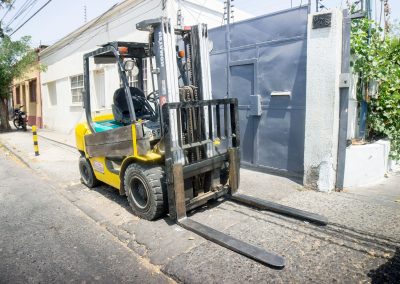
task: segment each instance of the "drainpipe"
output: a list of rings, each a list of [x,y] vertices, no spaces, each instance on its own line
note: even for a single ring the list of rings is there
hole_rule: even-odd
[[[364,82],[362,86],[362,98],[360,112],[360,119],[359,134],[359,138],[363,140],[365,139],[366,131],[366,125],[368,110],[367,95],[368,97],[368,82]],[[371,20],[371,9],[370,0],[366,0],[366,4],[367,18]],[[371,35],[371,26],[370,24],[368,31],[368,43],[366,44],[370,45]]]
[[[38,70],[38,77],[37,84],[37,88],[39,88],[39,93],[38,91],[39,97],[38,95],[40,103],[36,105],[40,105],[40,123],[39,128],[43,128],[44,123],[43,118],[43,106],[42,101],[41,84],[41,72],[42,71]],[[38,63],[40,67],[40,57],[38,53]],[[38,113],[37,110],[36,113]]]

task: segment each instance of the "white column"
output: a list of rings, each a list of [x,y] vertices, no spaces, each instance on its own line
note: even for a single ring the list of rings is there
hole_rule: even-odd
[[[304,186],[328,192],[335,189],[337,159],[338,136],[339,120],[339,77],[341,69],[342,33],[342,12],[338,10],[331,10],[309,15],[308,26],[307,59],[306,115],[304,157]],[[322,28],[313,28],[313,17],[318,14],[325,14],[332,13],[331,26]]]

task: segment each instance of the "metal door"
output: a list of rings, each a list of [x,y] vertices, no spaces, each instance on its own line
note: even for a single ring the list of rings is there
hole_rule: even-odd
[[[211,53],[211,69],[213,98],[237,97],[239,101],[239,113],[240,121],[242,165],[280,172],[298,176],[303,176],[306,84],[307,28],[308,7],[304,6],[254,18],[231,25],[230,43],[230,81],[229,92],[227,92],[227,47],[225,37],[226,28],[224,26],[210,30],[210,38],[213,42],[213,49]]]

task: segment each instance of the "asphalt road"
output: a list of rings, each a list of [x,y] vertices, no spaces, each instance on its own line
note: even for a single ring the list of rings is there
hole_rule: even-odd
[[[173,281],[160,272],[159,268],[153,265],[133,252],[106,230],[89,218],[71,203],[59,195],[41,179],[35,176],[32,171],[17,163],[0,151],[0,283],[47,283],[62,282],[139,283],[164,283]]]
[[[327,216],[331,224],[325,227],[321,227],[268,212],[255,210],[229,201],[213,202],[190,212],[190,218],[249,243],[259,246],[283,256],[286,261],[286,268],[279,270],[270,268],[208,241],[195,234],[180,227],[166,218],[151,222],[139,218],[132,214],[127,199],[111,187],[103,185],[90,190],[80,183],[77,162],[79,155],[74,148],[40,138],[40,156],[34,156],[32,144],[32,134],[23,132],[1,133],[0,140],[0,157],[8,153],[8,162],[0,161],[0,250],[6,247],[8,252],[0,251],[0,282],[66,282],[70,280],[77,282],[92,282],[95,278],[102,282],[161,282],[166,279],[161,273],[183,283],[396,283],[400,283],[400,190],[400,176],[392,175],[381,183],[368,189],[357,189],[353,191],[327,194],[306,190],[295,182],[284,178],[241,169],[241,191],[250,195]],[[29,170],[6,168],[18,163],[28,165]],[[146,274],[154,273],[145,280],[135,268],[139,265]],[[31,180],[34,174],[47,182],[48,187],[43,186],[44,181]],[[3,233],[4,220],[11,222]],[[38,254],[33,260],[25,254]],[[19,189],[7,189],[18,184]],[[31,264],[39,261],[46,264]]]

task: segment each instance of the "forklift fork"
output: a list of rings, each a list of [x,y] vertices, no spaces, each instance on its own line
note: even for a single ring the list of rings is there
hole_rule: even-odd
[[[174,196],[173,200],[172,209],[175,213],[170,211],[171,215],[180,226],[197,234],[215,243],[259,262],[265,265],[275,268],[282,268],[286,265],[283,257],[264,249],[245,242],[190,219],[186,215],[187,210],[186,206],[184,188],[184,172],[182,164],[177,163],[172,165],[173,185],[171,188],[174,192],[168,192]],[[238,153],[237,149],[228,149],[230,165],[229,172],[229,189],[228,193],[231,199],[242,204],[264,210],[270,211],[319,225],[327,225],[328,221],[326,217],[316,214],[286,206],[281,205],[276,203],[237,193],[239,179],[237,163]]]
[[[186,209],[183,176],[183,168],[181,164],[173,164],[173,178],[174,180],[173,187],[175,198],[175,204],[176,220],[177,224],[188,230],[193,232],[215,243],[266,265],[277,268],[283,268],[285,264],[284,258],[273,253],[235,238],[212,228],[190,219],[186,215]]]
[[[323,216],[238,193],[240,174],[240,154],[239,150],[240,140],[238,125],[237,104],[237,99],[221,99],[215,100],[165,104],[163,109],[165,127],[166,143],[166,169],[168,189],[169,217],[182,227],[195,233],[217,244],[271,267],[282,268],[286,265],[284,258],[272,252],[245,242],[188,218],[185,212],[205,204],[208,200],[226,196],[233,201],[262,210],[270,211],[313,223],[317,225],[326,225],[329,221]],[[227,161],[229,165],[228,172],[228,184],[219,186],[215,191],[209,191],[188,200],[185,195],[185,180],[206,173],[220,170],[222,166]],[[208,117],[204,114],[203,118],[208,118],[209,133],[205,135],[200,135],[201,140],[185,144],[180,138],[182,134],[181,111],[186,108],[208,108]],[[205,147],[216,138],[230,142],[227,151],[196,162],[183,164],[174,155],[182,149],[190,149],[194,147]],[[173,118],[179,122],[175,124],[178,141],[172,143],[170,128],[171,123],[169,113],[174,109],[177,115]],[[216,135],[213,134],[213,125],[212,106],[216,107],[215,127]],[[222,134],[220,122],[220,106],[224,108],[223,121],[224,125]]]

